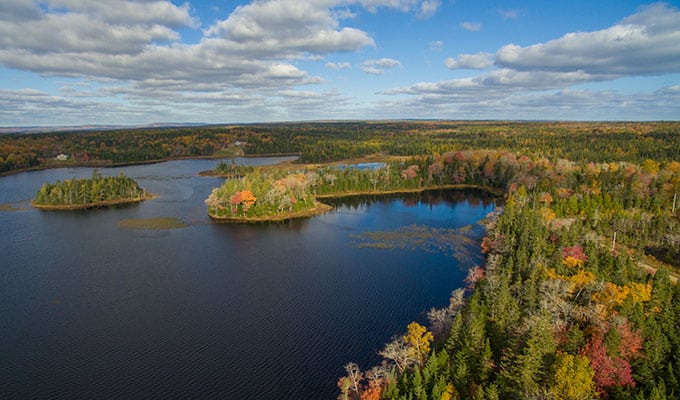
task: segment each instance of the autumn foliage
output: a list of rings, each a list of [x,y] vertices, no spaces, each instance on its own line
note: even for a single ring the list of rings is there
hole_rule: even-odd
[[[581,246],[574,246],[572,247],[563,247],[562,252],[563,264],[569,267],[574,268],[582,266],[588,259]]]
[[[680,163],[653,161],[637,165],[627,161],[582,163],[563,159],[552,160],[491,150],[455,150],[436,154],[420,165],[421,180],[430,184],[471,183],[504,187],[508,195],[501,212],[485,220],[486,235],[479,245],[486,258],[484,268],[473,268],[466,279],[465,297],[445,308],[429,310],[428,316],[437,337],[432,354],[418,361],[409,336],[417,338],[424,328],[390,341],[380,353],[387,364],[392,366],[397,382],[384,388],[382,398],[535,399],[678,399],[680,383],[680,331],[676,322],[680,320],[680,289],[672,287],[669,273],[660,268],[653,277],[647,259],[648,253],[659,254],[667,261],[680,258],[680,222],[678,216],[680,185]]]
[[[600,396],[606,397],[608,389],[615,386],[624,386],[635,387],[635,382],[632,376],[632,369],[628,361],[621,357],[616,355],[612,357],[608,354],[603,342],[602,337],[596,336],[589,340],[587,344],[581,351],[581,355],[588,357],[594,370],[594,375],[593,379],[595,383],[596,389]]]

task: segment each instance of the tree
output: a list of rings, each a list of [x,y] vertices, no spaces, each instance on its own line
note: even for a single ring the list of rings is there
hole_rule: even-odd
[[[556,400],[585,400],[593,398],[596,394],[594,380],[593,382],[594,372],[587,357],[580,355],[574,355],[559,352],[557,355],[553,368],[553,373],[549,389],[550,395]]]
[[[378,353],[386,359],[391,360],[397,368],[397,371],[401,374],[404,372],[418,361],[415,357],[414,353],[403,337],[397,337],[387,344],[385,346],[383,350]]]
[[[612,388],[618,386],[626,386],[635,387],[635,382],[632,376],[632,369],[629,363],[624,359],[620,357],[612,357],[608,355],[601,336],[593,336],[581,351],[581,355],[588,357],[594,371],[594,382],[598,393],[603,396],[607,396],[607,391]]]
[[[354,394],[353,398],[359,399],[361,383],[363,379],[363,375],[360,370],[357,364],[351,362],[345,365],[345,370],[347,374],[346,377],[348,381],[348,387]]]
[[[417,360],[418,364],[422,364],[428,355],[430,350],[430,344],[433,340],[433,334],[424,327],[416,322],[412,322],[407,326],[408,332],[403,338],[404,342],[408,344],[410,347],[415,359]]]

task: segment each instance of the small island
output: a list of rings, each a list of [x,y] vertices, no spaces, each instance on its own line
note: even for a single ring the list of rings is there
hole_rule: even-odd
[[[282,171],[274,171],[270,173],[265,173],[258,169],[245,172],[241,178],[239,173],[234,174],[237,178],[227,179],[221,187],[214,189],[206,201],[209,216],[216,220],[230,222],[256,222],[279,221],[316,215],[327,211],[332,207],[316,201],[316,188],[318,184],[318,175],[311,171],[290,173]]]
[[[103,177],[95,168],[90,179],[73,179],[61,181],[58,180],[54,183],[45,183],[38,191],[35,199],[30,203],[35,207],[42,210],[73,210],[95,208],[123,204],[137,203],[155,197],[139,187],[135,180],[126,176],[122,173],[115,177]]]

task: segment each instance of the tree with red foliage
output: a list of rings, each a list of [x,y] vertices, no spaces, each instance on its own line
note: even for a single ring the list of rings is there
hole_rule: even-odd
[[[483,278],[485,274],[484,269],[478,266],[475,266],[468,271],[468,275],[465,279],[466,284],[467,282],[467,288],[471,290],[474,289],[476,282]]]
[[[607,389],[618,386],[628,386],[635,387],[635,382],[632,376],[632,369],[630,364],[623,358],[618,356],[612,357],[608,355],[602,337],[598,335],[591,338],[581,351],[581,354],[588,357],[595,373],[594,380],[598,393],[603,397],[607,397]]]
[[[417,177],[420,169],[418,165],[412,165],[402,171],[400,176],[404,179],[411,179]]]
[[[582,266],[588,259],[581,246],[574,246],[572,247],[564,247],[562,250],[562,256],[564,264],[570,267]]]

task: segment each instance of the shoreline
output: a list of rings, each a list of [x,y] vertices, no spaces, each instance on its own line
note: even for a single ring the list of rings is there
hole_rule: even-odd
[[[332,194],[315,195],[315,203],[312,208],[296,212],[290,212],[265,216],[255,217],[236,216],[224,217],[214,215],[208,210],[208,215],[212,220],[223,223],[255,223],[280,222],[295,219],[311,217],[323,214],[333,209],[333,207],[317,200],[326,199],[331,199],[358,196],[383,195],[413,193],[420,193],[432,190],[455,190],[474,189],[483,191],[496,196],[502,196],[505,192],[504,190],[486,186],[466,184],[439,185],[432,187],[424,187],[408,189],[382,190],[384,191],[345,192]]]
[[[311,208],[295,212],[289,212],[266,216],[256,217],[233,216],[227,217],[223,217],[214,215],[208,211],[208,214],[211,219],[217,222],[224,223],[257,223],[278,222],[282,222],[294,219],[306,218],[323,214],[328,211],[329,211],[334,207],[321,202],[315,201],[315,204]]]
[[[316,199],[327,199],[359,196],[382,195],[418,193],[433,190],[470,189],[480,190],[496,196],[503,196],[506,192],[505,190],[488,186],[469,184],[449,184],[445,185],[439,185],[423,187],[387,190],[367,191],[358,191],[342,192],[316,195]]]
[[[72,211],[97,208],[101,208],[119,205],[131,204],[135,204],[158,197],[159,196],[152,193],[146,193],[143,197],[132,199],[126,199],[112,200],[92,203],[69,205],[48,205],[36,204],[34,199],[30,203],[31,206],[43,211]]]
[[[9,171],[0,172],[0,177],[8,176],[24,172],[40,171],[44,170],[64,168],[111,168],[140,165],[150,165],[170,161],[200,159],[212,159],[247,158],[285,157],[290,156],[299,156],[299,153],[275,153],[271,154],[264,154],[238,155],[226,156],[220,155],[198,156],[190,156],[172,157],[160,159],[147,160],[124,162],[115,163],[109,160],[79,161],[80,162],[70,161],[59,162],[55,161],[52,163],[25,168],[17,169]]]

